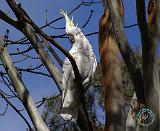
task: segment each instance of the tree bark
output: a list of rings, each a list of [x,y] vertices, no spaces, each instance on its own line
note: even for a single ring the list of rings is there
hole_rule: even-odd
[[[125,35],[124,30],[123,22],[119,12],[118,7],[119,4],[117,0],[106,0],[106,2],[108,6],[110,13],[110,15],[113,26],[115,37],[120,51],[124,61],[127,67],[133,83],[137,98],[138,102],[143,103],[145,101],[144,94],[143,78],[142,73],[139,62],[136,58],[133,52]],[[142,82],[139,82],[140,81]]]
[[[142,71],[140,67],[140,64],[134,55],[134,54],[131,48],[130,47],[124,32],[123,23],[122,17],[119,10],[120,5],[122,5],[120,0],[102,0],[104,1],[106,6],[108,6],[110,14],[111,21],[113,25],[113,28],[116,40],[122,56],[125,63],[129,71],[129,73],[131,77],[133,83],[137,98],[138,103],[145,103],[144,88],[143,82],[143,78]]]
[[[130,105],[129,112],[128,113],[126,121],[126,131],[136,131],[136,121],[135,116],[136,118],[135,112],[133,112],[133,108],[131,108],[131,103]],[[131,102],[132,100],[136,101],[137,99],[135,92],[134,92]],[[133,113],[134,113],[134,114],[133,115]],[[134,117],[134,118],[133,119],[133,117]]]
[[[1,52],[0,57],[4,67],[12,83],[15,90],[19,96],[26,110],[29,115],[32,122],[34,126],[37,131],[49,131],[48,127],[47,127],[39,113],[30,95],[29,96],[29,92],[25,86],[18,73],[15,67],[7,50],[5,46],[4,48],[4,39],[2,38],[0,38],[0,46]]]
[[[99,42],[100,56],[100,60],[102,71],[102,84],[105,94],[105,113],[106,111],[105,119],[106,117],[105,124],[105,131],[116,131],[116,130],[120,131],[124,131],[125,127],[125,122],[124,103],[124,93],[121,84],[121,69],[120,54],[116,41],[114,34],[112,23],[110,17],[110,13],[108,9],[106,9],[100,21],[99,30]],[[122,17],[123,15],[123,7],[120,6],[119,8],[121,12]]]
[[[148,24],[146,20],[145,1],[143,0],[139,1],[139,0],[136,1],[137,11],[137,18],[140,31],[141,35],[142,49],[142,56],[143,74],[143,78],[145,97],[145,103],[147,107],[151,110],[152,110],[155,115],[155,119],[153,123],[148,128],[148,130],[153,131],[158,130],[159,128],[159,123],[160,115],[159,117],[160,109],[160,103],[159,99],[160,91],[159,78],[157,61],[158,59],[157,55],[158,37],[158,10],[159,6],[158,4],[158,0],[151,0],[149,1],[148,20]]]

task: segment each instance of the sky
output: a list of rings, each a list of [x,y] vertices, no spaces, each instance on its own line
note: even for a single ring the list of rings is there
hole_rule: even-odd
[[[43,26],[46,22],[46,17],[48,22],[53,20],[62,16],[59,12],[61,8],[62,9],[69,12],[81,1],[77,0],[23,0],[17,0],[17,3],[21,3],[22,8],[27,12],[32,19],[39,27]],[[43,97],[59,94],[57,88],[52,79],[48,78],[41,77],[37,75],[25,73],[22,78],[26,86],[34,100],[34,101],[38,101]],[[98,31],[99,20],[103,13],[103,9],[101,4],[95,4],[97,5],[87,6],[89,7],[83,6],[72,14],[71,16],[74,16],[74,23],[81,27],[87,20],[90,15],[91,10],[93,10],[92,16],[86,28],[82,29],[82,33],[86,34]],[[0,116],[0,131],[25,131],[27,127],[23,120],[12,110],[14,109],[9,108],[4,116]],[[136,15],[136,11],[135,0],[124,0],[125,16],[125,25],[131,25],[137,23]],[[133,47],[140,45],[139,28],[136,26],[131,28],[125,29],[125,33],[132,48]],[[15,40],[23,38],[23,34],[1,20],[0,21],[0,35],[4,36],[7,28],[10,32],[9,39]],[[98,61],[99,61],[98,35],[93,35],[87,37],[92,45]],[[10,17],[15,18],[14,14],[7,5],[5,0],[0,0],[0,10],[7,12]],[[49,35],[59,35],[65,33],[65,29],[57,30],[50,28],[42,29]],[[68,50],[70,49],[70,45],[67,39],[55,39]],[[51,25],[57,27],[65,27],[65,20],[61,18],[61,20]],[[20,67],[31,66],[29,65],[33,63],[29,60],[23,63],[15,65]],[[5,103],[4,100],[0,99],[0,112],[3,112]],[[23,107],[19,103],[14,100],[12,100],[17,107]],[[6,90],[3,84],[0,81],[0,89]],[[9,52],[15,52],[15,48],[9,47]],[[36,60],[35,66],[39,64],[39,60]],[[12,57],[13,61],[20,58]],[[64,59],[64,55],[60,54],[61,58]],[[42,108],[39,108],[40,112],[42,111]],[[24,114],[27,118],[27,115],[24,111]],[[47,16],[45,14],[47,8]],[[35,52],[31,52],[31,54],[35,54]],[[94,0],[99,1],[101,0]],[[87,0],[85,1],[91,1]]]

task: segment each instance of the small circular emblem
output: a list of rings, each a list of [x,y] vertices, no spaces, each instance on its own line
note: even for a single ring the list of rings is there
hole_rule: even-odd
[[[136,116],[137,116],[138,121],[141,126],[143,126],[147,127],[152,124],[155,118],[154,114],[151,110],[147,108],[145,108],[141,109],[140,111],[138,111]]]

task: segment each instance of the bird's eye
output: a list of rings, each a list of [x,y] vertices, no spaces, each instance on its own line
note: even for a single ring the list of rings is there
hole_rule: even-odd
[[[80,32],[77,32],[76,35],[80,34]]]

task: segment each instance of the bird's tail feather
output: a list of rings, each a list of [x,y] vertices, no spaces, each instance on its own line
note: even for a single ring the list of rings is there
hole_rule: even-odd
[[[64,120],[75,121],[77,120],[78,116],[78,112],[79,108],[77,107],[72,108],[70,107],[62,107],[60,115],[61,115]]]

